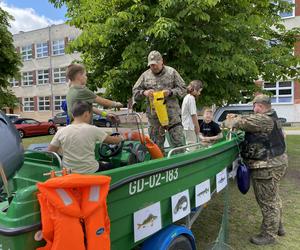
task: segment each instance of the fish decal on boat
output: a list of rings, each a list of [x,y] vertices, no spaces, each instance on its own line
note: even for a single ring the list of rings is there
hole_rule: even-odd
[[[218,183],[222,183],[225,179],[225,177],[222,177],[218,182]]]
[[[204,190],[197,194],[197,196],[200,196],[205,194],[209,192],[209,190],[210,189],[206,188]]]
[[[139,230],[141,227],[144,228],[148,225],[151,224],[152,227],[153,225],[153,223],[157,218],[158,217],[150,213],[148,217],[140,224],[138,223],[137,225]]]
[[[187,209],[188,205],[188,200],[186,199],[188,199],[185,195],[181,197],[178,201],[174,209],[174,215],[175,213],[176,215],[181,208],[184,212]]]

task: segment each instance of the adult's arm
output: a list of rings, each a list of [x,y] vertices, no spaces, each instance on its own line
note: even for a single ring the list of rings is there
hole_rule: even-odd
[[[187,93],[187,92],[184,80],[182,78],[179,73],[175,70],[174,69],[173,75],[174,83],[174,87],[170,90],[172,91],[172,95],[176,96],[180,98],[183,98]]]
[[[260,132],[271,133],[272,129],[273,129],[274,123],[272,119],[266,115],[262,114],[250,114],[252,115],[240,116],[235,117],[232,122],[232,127],[235,128],[243,130],[247,132],[254,133]]]
[[[133,87],[132,91],[133,97],[133,101],[139,101],[145,98],[144,91],[146,90],[144,86],[144,75],[142,74],[136,82],[134,86]]]

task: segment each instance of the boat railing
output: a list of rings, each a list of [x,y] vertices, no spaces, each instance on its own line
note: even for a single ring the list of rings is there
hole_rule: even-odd
[[[117,116],[120,118],[124,117],[125,119],[125,124],[130,123],[134,123],[138,132],[143,136],[140,138],[145,138],[145,133],[142,118],[140,114],[136,112],[130,112],[132,113],[120,114]],[[117,133],[118,131],[118,129],[123,129],[124,128],[126,129],[126,127],[125,127],[120,126],[119,128],[116,126]],[[129,116],[130,117],[134,119],[135,120],[130,120]],[[122,125],[122,122],[121,123]]]
[[[45,155],[50,155],[51,159],[52,159],[51,163],[55,162],[52,160],[55,158],[56,158],[58,162],[60,170],[61,168],[62,170],[62,161],[59,155],[55,152],[46,151],[32,150],[26,150],[26,152],[29,152],[36,153],[44,155],[47,154]],[[27,159],[28,159],[37,160],[34,158],[27,157]],[[49,163],[50,161],[41,160],[39,161],[45,161],[43,162]]]
[[[174,152],[181,151],[183,149],[189,149],[187,148],[195,147],[204,148],[203,144],[200,141],[199,143],[191,144],[186,145],[178,147],[171,149],[168,153],[167,158],[170,158]]]

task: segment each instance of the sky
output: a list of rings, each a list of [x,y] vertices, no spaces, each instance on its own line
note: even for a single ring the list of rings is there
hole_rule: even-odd
[[[10,22],[11,26],[9,30],[14,34],[18,33],[21,31],[28,31],[32,30],[46,27],[53,24],[58,24],[63,23],[66,19],[65,15],[66,11],[66,7],[59,9],[54,8],[54,6],[47,1],[49,0],[0,0],[0,7],[9,13],[13,16],[15,20]]]

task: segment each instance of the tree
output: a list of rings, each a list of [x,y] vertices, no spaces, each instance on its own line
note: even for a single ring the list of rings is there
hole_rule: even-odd
[[[20,58],[14,47],[13,42],[12,34],[8,30],[9,24],[9,20],[13,18],[6,12],[0,8],[0,109],[4,107],[14,107],[17,102],[17,98],[9,88],[10,84],[8,79],[18,76],[19,67],[21,64]]]
[[[97,1],[49,0],[58,7],[66,3],[70,24],[82,29],[82,34],[71,44],[70,49],[82,52],[83,62],[87,67],[93,80],[92,87],[96,85],[107,87],[109,97],[125,102],[131,95],[131,88],[140,75],[147,67],[147,55],[152,50],[158,50],[163,54],[166,64],[174,67],[183,77],[187,83],[193,79],[202,79],[206,85],[201,97],[200,103],[213,104],[234,103],[241,100],[243,91],[251,94],[258,90],[253,81],[262,78],[266,81],[275,81],[282,78],[297,77],[299,73],[297,66],[300,58],[293,56],[292,50],[299,34],[299,29],[287,30],[282,23],[279,12],[290,11],[292,7],[289,3],[283,0],[184,0],[101,0]]]

